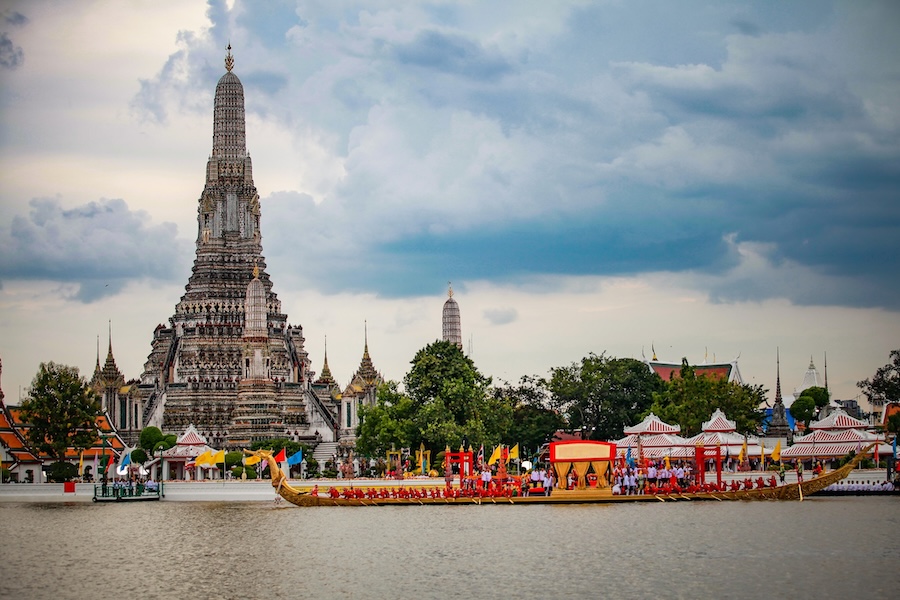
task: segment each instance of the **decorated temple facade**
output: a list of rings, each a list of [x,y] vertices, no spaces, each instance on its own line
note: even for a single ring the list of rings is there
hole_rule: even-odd
[[[277,297],[263,257],[260,224],[261,209],[246,143],[243,85],[232,70],[235,63],[229,48],[225,63],[226,71],[215,88],[212,152],[208,160],[204,188],[198,200],[196,254],[191,275],[173,316],[156,328],[138,388],[143,403],[142,424],[155,425],[167,432],[182,432],[192,423],[213,447],[235,447],[275,437],[306,441],[334,439],[334,407],[325,406],[311,388],[312,377],[302,327],[289,324]]]

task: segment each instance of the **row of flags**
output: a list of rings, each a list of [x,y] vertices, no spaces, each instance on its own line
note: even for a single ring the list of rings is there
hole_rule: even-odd
[[[220,450],[214,453],[210,449],[196,458],[194,462],[199,466],[206,466],[210,467],[225,462],[225,450]],[[287,462],[288,465],[296,465],[301,463],[303,459],[302,449],[292,455],[288,456],[284,447],[273,457],[276,462],[281,463]],[[259,463],[261,459],[257,456],[246,456],[243,462],[247,466]]]
[[[197,466],[213,467],[217,464],[225,462],[225,450],[214,451],[208,450],[198,456],[194,461]],[[94,473],[99,472],[99,467],[103,466],[106,473],[110,473],[115,463],[115,453],[110,449],[110,455],[94,456]],[[290,465],[296,465],[301,463],[303,459],[302,449],[288,457],[283,447],[273,458],[280,463],[286,462]],[[119,475],[124,475],[131,462],[131,453],[135,448],[126,448],[122,452],[115,470]],[[243,464],[249,466],[259,463],[261,459],[256,456],[248,456],[243,459]],[[79,463],[79,472],[83,472],[83,451]]]
[[[519,459],[520,457],[519,445],[517,444],[511,448],[501,444],[501,445],[496,446],[486,464],[492,464],[501,460],[507,462],[510,460]],[[478,456],[479,461],[484,461],[484,448],[483,444],[480,448]]]
[[[749,458],[747,450],[747,440],[745,438],[738,457],[738,462],[743,462],[745,458]],[[777,443],[770,456],[771,460],[776,461],[780,460],[781,444],[780,439]],[[765,461],[765,450],[764,443],[760,440],[760,456],[761,460]]]

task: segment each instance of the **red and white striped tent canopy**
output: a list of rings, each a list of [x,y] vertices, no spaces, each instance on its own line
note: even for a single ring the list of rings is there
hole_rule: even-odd
[[[701,428],[703,432],[723,432],[727,433],[736,431],[736,422],[729,420],[721,409],[717,408],[711,416],[709,420],[703,423]]]
[[[639,460],[641,453],[645,459],[661,459],[668,455],[672,458],[683,457],[686,440],[678,435],[662,434],[641,435],[639,440],[638,434],[631,434],[615,442],[617,446],[617,454],[621,457],[626,456],[629,448],[635,461]],[[690,451],[693,452],[693,446]]]
[[[828,431],[819,429],[796,439],[794,444],[781,452],[782,459],[809,458],[837,458],[847,455],[850,451],[859,452],[871,443],[877,441],[877,452],[882,458],[892,453],[892,446],[884,442],[884,437],[861,429],[839,429]]]
[[[756,437],[745,437],[735,432],[736,423],[730,419],[718,408],[702,426],[703,431],[697,435],[686,439],[672,433],[638,433],[638,429],[644,432],[656,429],[671,428],[681,431],[679,426],[666,424],[651,413],[641,424],[625,429],[626,437],[616,441],[619,456],[625,456],[630,446],[633,458],[638,459],[638,442],[640,442],[640,453],[647,459],[660,459],[666,456],[673,458],[693,458],[696,454],[696,448],[698,443],[708,449],[719,447],[723,458],[729,457],[736,460],[739,456],[746,440],[747,447],[747,458],[759,458],[763,452],[769,457],[775,447],[763,447]]]
[[[652,411],[646,418],[638,424],[633,426],[624,428],[623,432],[627,435],[634,434],[640,435],[651,434],[678,434],[681,430],[680,425],[670,425],[660,420]]]
[[[856,429],[865,430],[869,425],[865,422],[850,416],[846,412],[841,409],[836,409],[823,419],[810,424],[810,429],[815,430],[827,430]]]

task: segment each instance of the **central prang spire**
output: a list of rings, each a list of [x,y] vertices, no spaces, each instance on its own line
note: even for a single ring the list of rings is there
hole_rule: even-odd
[[[219,80],[216,89],[214,107],[214,124],[212,156],[220,161],[232,161],[243,160],[247,155],[246,144],[244,94],[243,87],[239,79],[232,71],[234,61],[229,43],[225,64],[227,71]]]

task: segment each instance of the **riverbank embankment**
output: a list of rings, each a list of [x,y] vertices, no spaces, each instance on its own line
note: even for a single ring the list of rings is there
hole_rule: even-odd
[[[169,481],[164,484],[164,501],[270,502],[274,501],[277,496],[269,480],[242,481],[238,480],[206,480],[202,481]],[[37,484],[19,483],[0,484],[0,502],[91,502],[93,497],[94,483],[76,483],[74,493],[64,493],[64,484],[46,483]],[[328,479],[290,480],[291,485],[300,489],[310,489],[316,486],[323,492],[332,487],[389,487],[402,486],[417,487],[444,486],[444,478],[415,478],[406,480],[380,479]],[[884,481],[886,476],[885,469],[855,470],[844,482],[849,483],[872,484]],[[754,479],[762,475],[767,476],[771,473],[751,472],[747,473],[723,473],[723,481],[742,480],[747,477]],[[793,472],[788,472],[787,483],[794,483],[797,479]]]

